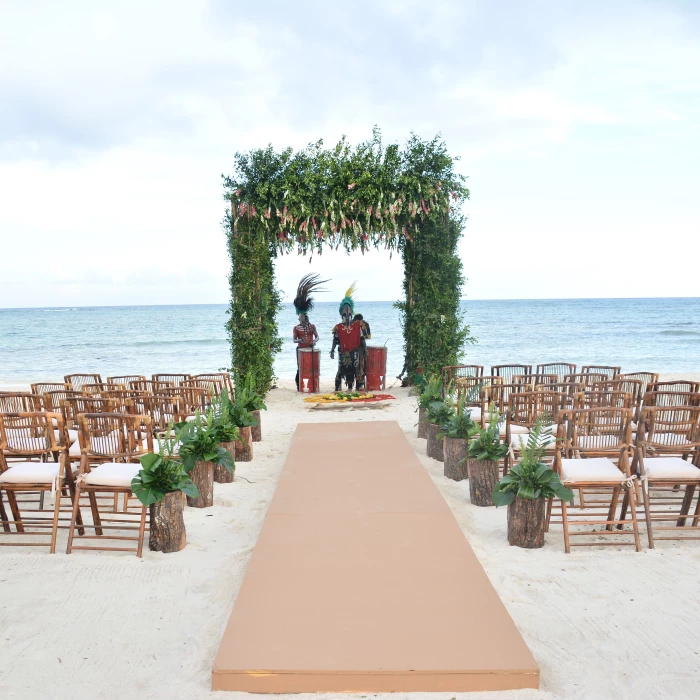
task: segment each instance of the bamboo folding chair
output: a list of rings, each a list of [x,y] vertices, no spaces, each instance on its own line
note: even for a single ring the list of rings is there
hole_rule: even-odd
[[[510,397],[514,394],[523,392],[523,386],[520,384],[495,383],[491,385],[483,386],[481,390],[481,424],[483,428],[488,424],[489,408],[492,404],[495,409],[500,415],[504,416],[500,431],[500,437],[505,440],[507,419],[505,416],[509,409],[509,405]],[[520,429],[514,428],[515,432],[526,435],[529,433],[529,429]]]
[[[447,397],[446,393],[449,386],[456,385],[457,380],[464,377],[479,377],[483,376],[484,367],[479,365],[455,365],[453,366],[446,366],[442,368],[442,388],[443,398]]]
[[[84,395],[66,397],[60,403],[60,411],[70,439],[69,457],[77,461],[80,457],[81,453],[79,439],[79,415],[85,413],[110,413],[115,412],[115,406],[114,402],[102,397],[96,397]]]
[[[179,386],[184,380],[191,379],[192,375],[188,373],[183,373],[179,374],[152,374],[152,380],[156,382],[168,382],[172,386]]]
[[[153,436],[167,435],[170,423],[176,424],[185,420],[186,414],[184,402],[180,396],[166,396],[144,395],[128,399],[129,405],[129,412],[140,415],[144,415],[150,417]]]
[[[61,499],[65,488],[72,501],[75,497],[74,467],[70,464],[67,452],[68,448],[61,414],[46,412],[19,412],[15,413],[0,414],[0,518],[3,527],[0,535],[25,536],[32,538],[51,537],[48,545],[51,553],[55,553],[57,533],[60,520]],[[27,502],[17,500],[17,494],[38,493],[40,497],[40,509],[20,508]],[[53,513],[43,510],[43,495],[50,491],[55,497]],[[45,542],[0,542],[1,545],[24,546],[46,546]],[[8,518],[3,501],[3,492],[7,498],[13,519]],[[48,458],[57,453],[60,459],[51,463]],[[16,460],[9,464],[8,456],[13,456]],[[77,526],[82,529],[82,521],[76,521]]]
[[[557,382],[561,382],[566,374],[575,374],[577,370],[577,365],[570,363],[546,363],[544,364],[537,364],[535,372],[537,374],[553,374],[557,375]]]
[[[220,372],[216,373],[201,373],[193,376],[192,379],[211,379],[222,380],[229,393],[231,400],[234,398],[234,385],[232,376],[226,372]]]
[[[66,383],[52,382],[42,382],[38,383],[34,383],[30,385],[32,394],[43,395],[47,392],[52,391],[69,391],[71,386]]]
[[[43,396],[27,392],[0,392],[0,413],[35,412],[42,412],[45,408],[44,400]]]
[[[573,399],[575,394],[585,390],[586,385],[574,382],[556,382],[547,384],[535,385],[534,390],[537,391],[549,391],[566,394],[568,396]]]
[[[182,381],[179,386],[185,387],[206,389],[211,396],[219,397],[226,387],[223,379],[219,378],[210,378],[206,379],[202,378],[190,378]]]
[[[128,508],[128,501],[132,494],[131,483],[140,470],[139,456],[153,451],[151,423],[149,416],[114,413],[81,414],[79,418],[81,454],[79,474],[76,481],[76,492],[68,538],[67,553],[78,550],[134,551],[138,557],[142,556],[146,524],[146,507],[139,504],[138,514],[131,513]],[[80,494],[88,494],[94,535],[78,533],[77,541],[96,540],[102,543],[115,540],[120,541],[136,542],[136,547],[123,547],[75,545],[75,530],[81,515]],[[124,510],[106,517],[99,511],[97,494],[124,495]],[[136,536],[117,534],[104,534],[105,530],[124,532],[137,532]],[[137,523],[128,515],[138,515],[138,526],[134,527]]]
[[[585,387],[590,387],[595,382],[605,381],[609,378],[607,375],[600,373],[576,373],[574,374],[569,374],[564,376],[564,383],[577,384],[583,385]]]
[[[605,379],[615,379],[621,373],[621,367],[617,366],[611,366],[585,365],[581,367],[581,373],[586,374],[601,374],[605,375]]]
[[[152,395],[145,392],[141,392],[130,389],[110,389],[100,393],[100,398],[102,398],[114,402],[116,412],[132,412],[128,410],[129,406],[128,402],[132,399],[136,399],[143,396],[147,396]]]
[[[512,383],[522,385],[524,392],[531,389],[534,390],[534,387],[540,385],[553,384],[557,382],[558,378],[556,374],[525,374],[521,375],[517,374],[512,377]]]
[[[630,379],[640,380],[642,383],[642,397],[648,391],[648,387],[650,383],[658,382],[660,376],[656,373],[644,372],[635,372],[631,373],[625,373],[621,374],[616,378],[621,380]]]
[[[632,403],[632,395],[623,391],[597,391],[589,389],[578,393],[574,395],[574,408],[583,409],[599,408],[610,407],[634,410]]]
[[[187,416],[192,416],[197,411],[203,412],[208,408],[211,402],[211,395],[207,389],[187,386],[181,386],[177,387],[167,387],[161,390],[161,394],[165,396],[178,397],[182,399],[184,406],[184,410]]]
[[[101,374],[71,374],[64,377],[64,382],[70,385],[71,390],[76,391],[82,391],[84,386],[88,384],[103,384]]]
[[[700,382],[684,380],[674,380],[670,381],[664,381],[650,382],[647,388],[647,393],[662,392],[672,392],[674,391],[696,393],[700,392]]]
[[[160,394],[166,388],[174,386],[173,382],[165,381],[143,380],[136,380],[129,382],[128,389],[141,393],[155,394]]]
[[[616,393],[621,392],[630,394],[630,406],[633,410],[633,429],[636,429],[636,422],[638,421],[644,395],[643,390],[643,382],[639,379],[615,379],[599,382],[595,382],[590,385],[591,391]]]
[[[497,365],[491,367],[491,375],[502,377],[504,384],[512,383],[512,379],[514,375],[527,375],[532,374],[532,365],[516,364],[511,365]]]
[[[109,391],[117,389],[127,389],[126,385],[119,384],[99,383],[95,383],[93,384],[87,384],[83,386],[83,394],[90,396],[101,396],[105,391]]]
[[[643,402],[644,408],[655,406],[700,406],[700,393],[696,392],[670,391],[658,391],[654,392],[646,392]]]
[[[148,378],[144,375],[123,375],[117,376],[107,377],[107,383],[111,388],[115,388],[117,386],[128,387],[131,382],[138,381],[143,381]]]
[[[630,467],[631,431],[631,409],[606,407],[564,411],[558,431],[558,439],[563,441],[563,450],[556,450],[554,466],[562,481],[567,487],[580,491],[593,488],[597,493],[607,493],[609,500],[597,501],[593,504],[581,503],[574,507],[561,500],[561,506],[565,551],[569,554],[571,546],[593,546],[622,544],[629,545],[634,544],[636,551],[641,549],[636,511],[636,498],[632,473]],[[614,536],[618,538],[631,534],[634,542],[570,542],[573,536]],[[631,509],[631,532],[617,526],[630,524],[622,514],[618,517],[618,502],[623,491]],[[553,505],[551,499],[548,505],[547,523],[549,524]],[[572,511],[577,519],[570,519]],[[572,526],[583,529],[571,530]]]
[[[503,383],[502,378],[497,376],[466,376],[456,378],[456,396],[455,405],[459,404],[461,401],[465,401],[465,408],[469,410],[472,420],[476,422],[480,422],[482,418],[482,400],[481,391],[484,386],[489,386]]]
[[[644,408],[637,434],[636,453],[639,475],[643,485],[645,515],[649,547],[654,548],[655,540],[665,540],[700,539],[700,499],[696,492],[700,484],[700,406],[655,406]],[[669,491],[679,491],[679,487],[685,487],[679,494],[678,498],[669,498]],[[694,497],[697,501],[693,514],[689,515]],[[661,536],[654,531],[670,534]],[[675,521],[674,525],[661,524]]]

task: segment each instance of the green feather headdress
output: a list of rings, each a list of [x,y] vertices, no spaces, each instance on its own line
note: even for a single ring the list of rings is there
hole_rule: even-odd
[[[356,290],[356,282],[354,282],[347,290],[343,299],[340,303],[339,308],[339,312],[341,316],[344,305],[349,305],[354,316],[354,301],[352,297]]]

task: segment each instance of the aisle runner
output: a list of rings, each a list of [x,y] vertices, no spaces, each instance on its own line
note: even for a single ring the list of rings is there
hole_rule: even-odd
[[[536,663],[462,533],[451,512],[395,421],[352,423],[300,424],[215,660],[212,679],[213,689],[279,693],[298,692],[466,691],[539,687],[539,673]]]

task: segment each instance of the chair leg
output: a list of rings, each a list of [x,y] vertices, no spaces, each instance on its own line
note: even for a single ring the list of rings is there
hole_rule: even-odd
[[[13,491],[8,490],[7,493],[8,500],[13,517],[15,521],[15,528],[17,533],[23,533],[25,532],[23,524],[21,522],[21,516],[16,497]]]
[[[137,553],[137,557],[142,558],[142,553],[145,535],[146,515],[147,510],[146,506],[142,506],[141,512],[141,516],[139,529]]]
[[[61,487],[56,490],[55,496],[54,511],[52,527],[50,550],[51,555],[55,553],[59,519],[62,490],[62,484]]]
[[[641,546],[639,534],[639,530],[636,509],[636,499],[634,486],[628,486],[628,492],[625,497],[625,500],[629,500],[635,546],[637,552],[641,551]]]
[[[545,532],[549,532],[551,517],[553,506],[553,499],[551,498],[547,500],[546,514],[545,525]]]
[[[650,509],[650,501],[651,485],[647,480],[647,489],[644,494],[645,518],[647,527],[648,545],[650,549],[654,549],[654,542],[652,528],[652,523]]]
[[[11,528],[9,524],[8,519],[3,500],[3,493],[0,488],[0,520],[2,520],[3,527],[3,531],[7,533],[11,532]]]
[[[76,501],[76,487],[74,482],[69,482],[67,489],[67,494],[71,501],[72,506]],[[83,526],[82,513],[78,507],[76,522],[78,526],[78,532],[82,537],[85,533],[85,529]]]
[[[66,553],[70,554],[71,552],[76,522],[80,514],[79,502],[81,489],[79,482],[75,488],[73,499],[73,506],[71,519],[68,536],[68,540]],[[81,534],[84,534],[84,529],[83,527]]]
[[[613,525],[609,522],[615,520],[615,515],[617,508],[617,504],[619,499],[620,489],[619,485],[613,489],[610,507],[608,513],[608,523],[606,526],[606,530],[610,531],[613,529]]]
[[[88,497],[92,514],[93,520],[93,524],[95,531],[95,535],[103,535],[103,531],[101,527],[101,521],[97,504],[95,493],[92,491],[88,491]]]
[[[562,520],[564,539],[565,553],[570,553],[569,531],[568,526],[568,511],[567,507],[566,502],[562,500],[561,502],[562,506]]]
[[[695,485],[687,485],[684,498],[682,503],[681,510],[681,515],[683,516],[687,515],[690,509],[692,502],[695,490]],[[684,527],[686,523],[686,517],[680,517],[677,522],[677,527]]]

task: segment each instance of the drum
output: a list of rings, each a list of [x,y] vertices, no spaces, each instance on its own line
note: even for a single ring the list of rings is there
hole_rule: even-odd
[[[365,373],[366,381],[365,386],[368,391],[376,391],[386,389],[386,376],[387,346],[367,346],[367,365],[365,369]]]
[[[303,393],[319,393],[320,389],[320,350],[313,348],[301,348],[298,350],[299,370],[299,391]]]

